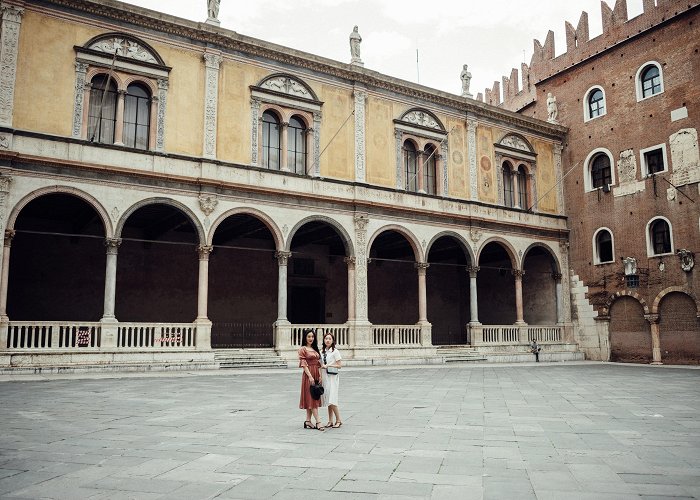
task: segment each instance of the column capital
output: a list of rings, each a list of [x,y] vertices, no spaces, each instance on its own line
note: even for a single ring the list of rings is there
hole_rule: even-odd
[[[107,255],[115,255],[118,253],[118,249],[122,242],[122,239],[118,238],[108,238],[104,240],[104,244],[107,249]]]
[[[525,275],[525,271],[524,270],[516,269],[512,269],[512,271],[511,271],[516,280],[522,280],[523,276]]]
[[[354,219],[355,227],[356,231],[361,231],[365,230],[367,225],[369,222],[369,217],[365,214],[356,214],[354,215]]]
[[[563,276],[562,273],[552,273],[552,277],[555,281],[560,282]]]
[[[417,262],[415,263],[414,264],[414,268],[418,270],[420,274],[420,272],[425,272],[430,265],[429,263],[425,262]]]
[[[651,324],[658,324],[659,322],[659,314],[647,314],[643,317]]]
[[[196,249],[197,252],[200,260],[208,260],[209,256],[212,252],[214,248],[213,245],[198,245]]]
[[[356,264],[356,258],[354,257],[345,257],[344,260],[349,269],[354,269]]]
[[[0,8],[2,11],[2,21],[9,21],[17,23],[21,23],[21,18],[24,13],[24,9],[16,6],[3,4]]]
[[[472,278],[476,278],[477,273],[481,270],[479,266],[475,266],[471,265],[473,266],[467,266],[465,270],[466,270],[467,274]]]
[[[275,257],[278,261],[279,266],[287,266],[288,262],[288,259],[292,256],[292,252],[286,251],[276,251],[275,253]]]
[[[17,232],[13,229],[6,229],[4,233],[4,245],[5,247],[9,247],[11,246],[11,242]]]
[[[218,70],[222,59],[221,55],[214,53],[205,53],[203,56],[204,61],[207,68]]]

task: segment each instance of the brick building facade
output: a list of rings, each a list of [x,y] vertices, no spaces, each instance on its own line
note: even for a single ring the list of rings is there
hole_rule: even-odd
[[[626,0],[618,0],[613,10],[602,1],[602,34],[590,40],[587,13],[583,12],[576,28],[566,22],[566,51],[555,58],[554,35],[550,30],[543,46],[536,40],[531,64],[521,67],[521,89],[518,89],[518,70],[503,78],[503,102],[499,103],[500,83],[476,98],[525,115],[563,124],[570,129],[562,151],[564,196],[570,232],[570,262],[574,321],[584,349],[595,348],[609,342],[610,360],[679,363],[700,362],[700,277],[693,258],[700,248],[700,156],[698,152],[698,126],[700,122],[700,10],[698,2],[643,0],[644,13],[628,20]]]

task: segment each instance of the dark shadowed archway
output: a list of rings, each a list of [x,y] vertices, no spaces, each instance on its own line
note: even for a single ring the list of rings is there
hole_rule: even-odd
[[[502,243],[493,241],[487,244],[479,254],[479,269],[477,283],[477,291],[479,318],[480,322],[485,325],[509,325],[516,322],[516,301],[512,259]]]
[[[523,266],[524,274],[522,279],[523,299],[523,309],[524,321],[530,325],[553,325],[557,323],[557,310],[556,283],[557,267],[553,255],[546,249],[539,246],[534,246],[527,251],[523,260]]]

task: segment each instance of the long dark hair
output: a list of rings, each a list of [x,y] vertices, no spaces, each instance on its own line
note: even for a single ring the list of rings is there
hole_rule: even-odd
[[[332,340],[332,345],[331,343],[330,350],[331,352],[335,350],[336,345],[336,341],[335,337],[332,333],[328,332],[324,334],[322,338],[322,349],[324,353],[326,352],[325,337],[327,336],[331,336]]]
[[[301,346],[307,346],[307,342],[306,339],[309,333],[313,333],[313,341],[311,345],[311,346],[316,352],[320,354],[320,353],[317,342],[317,335],[314,329],[304,329],[302,333]]]

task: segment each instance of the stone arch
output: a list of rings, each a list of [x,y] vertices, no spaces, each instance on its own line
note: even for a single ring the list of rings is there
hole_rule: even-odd
[[[74,187],[57,185],[35,190],[31,192],[23,198],[15,205],[10,214],[7,225],[7,229],[13,229],[17,219],[22,209],[29,203],[35,199],[48,194],[67,194],[72,195],[81,199],[90,205],[99,215],[102,221],[106,238],[112,238],[114,233],[110,217],[101,203],[91,195]]]
[[[107,76],[109,73],[109,69],[101,67],[90,67],[87,72],[85,79],[86,83],[90,83],[96,76],[103,75]],[[115,82],[116,86],[118,90],[123,90],[126,88],[124,84],[124,80],[120,74],[116,72],[112,72],[110,79]]]
[[[368,256],[374,241],[380,234],[391,230],[395,231],[405,237],[412,248],[417,262],[425,262],[425,255],[415,235],[409,230],[401,226],[393,224],[388,224],[376,230],[369,239],[366,250]]]
[[[164,204],[175,208],[181,211],[185,216],[189,218],[198,235],[199,244],[204,245],[206,241],[205,231],[196,215],[189,207],[178,201],[169,198],[159,197],[155,197],[142,200],[134,204],[125,211],[118,222],[114,233],[115,237],[119,238],[128,218],[137,210],[145,206],[153,204]]]
[[[651,314],[659,314],[659,305],[662,299],[667,295],[674,292],[679,292],[684,294],[690,297],[694,302],[696,306],[697,316],[700,317],[700,306],[697,299],[695,295],[689,288],[682,286],[671,286],[661,291],[655,298],[651,308]]]
[[[346,230],[340,223],[329,217],[321,215],[313,215],[303,219],[295,224],[295,225],[291,230],[284,245],[284,249],[287,251],[291,251],[291,243],[296,232],[304,225],[310,222],[318,221],[327,223],[337,231],[343,242],[347,257],[354,257],[355,253],[353,244],[348,232]]]
[[[642,307],[645,315],[650,314],[650,310],[644,298],[640,296],[637,292],[627,291],[618,291],[610,296],[606,301],[604,306],[601,310],[601,316],[609,316],[609,312],[612,305],[614,301],[622,297],[629,297],[634,299],[638,301]]]
[[[458,241],[460,245],[465,252],[465,255],[472,265],[475,261],[473,253],[469,245],[464,237],[453,231],[446,230],[440,232],[433,236],[426,246],[425,253],[426,258],[430,254],[430,250],[435,242],[439,239],[446,236],[451,237]]]
[[[263,88],[285,94],[293,95],[298,98],[318,101],[318,97],[311,87],[304,81],[298,77],[287,73],[278,72],[269,75],[260,80],[257,86]],[[302,87],[299,90],[298,86]]]
[[[560,275],[562,273],[561,268],[561,264],[554,251],[546,244],[542,242],[534,242],[527,247],[524,251],[519,263],[521,269],[529,251],[536,247],[545,250],[552,258],[554,263],[555,269],[552,271]]]
[[[207,245],[212,245],[215,232],[219,225],[230,216],[237,215],[249,215],[261,221],[270,231],[274,240],[276,250],[282,250],[284,243],[284,238],[279,228],[272,218],[258,209],[245,207],[239,207],[226,211],[217,218],[209,229],[207,237]]]
[[[531,153],[534,153],[534,149],[530,143],[523,135],[515,133],[508,133],[504,135],[498,143],[500,145]]]
[[[515,269],[519,269],[520,263],[518,258],[517,253],[511,243],[505,239],[500,237],[492,237],[486,239],[481,245],[478,250],[476,254],[476,259],[475,261],[478,266],[479,259],[484,248],[490,243],[499,243],[504,249],[510,258],[512,267]]]
[[[134,84],[132,83],[140,84],[148,88],[152,96],[157,96],[158,92],[158,89],[153,80],[143,77],[139,75],[129,75],[124,79],[123,86],[123,90],[127,89],[129,85]]]
[[[138,61],[164,66],[165,62],[156,50],[143,40],[132,35],[119,32],[108,32],[96,36],[87,41],[83,46],[85,48],[110,54],[114,54],[115,49],[122,52],[118,56],[129,59],[134,59]],[[127,42],[130,46],[119,47],[115,47],[114,42],[117,38],[123,42]],[[143,50],[130,51],[129,48],[133,46],[142,48]]]
[[[423,108],[415,107],[409,109],[401,115],[399,121],[411,124],[438,130],[444,132],[446,131],[445,127],[438,117],[432,112]]]

